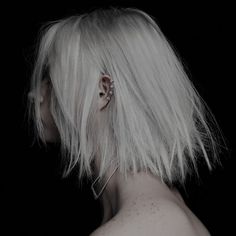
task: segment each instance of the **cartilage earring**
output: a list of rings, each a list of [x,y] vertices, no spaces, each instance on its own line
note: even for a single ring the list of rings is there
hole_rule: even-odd
[[[109,92],[109,97],[108,95],[107,100],[110,100],[112,95],[113,95],[114,84],[114,80],[110,80],[110,84],[111,82],[110,86],[108,94]]]

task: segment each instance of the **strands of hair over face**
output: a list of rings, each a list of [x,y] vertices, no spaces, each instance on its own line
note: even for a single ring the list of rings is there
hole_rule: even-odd
[[[161,177],[166,183],[171,184],[176,181],[183,184],[187,173],[197,172],[197,163],[204,161],[211,169],[217,159],[219,136],[220,132],[214,117],[194,87],[186,73],[179,57],[165,37],[152,17],[140,10],[132,8],[110,8],[108,9],[98,9],[86,14],[71,17],[47,24],[42,33],[36,62],[32,79],[32,89],[36,94],[36,99],[30,113],[35,123],[38,136],[44,141],[44,130],[40,115],[39,96],[44,67],[49,68],[49,76],[52,88],[51,97],[51,112],[60,135],[61,141],[62,153],[65,157],[65,174],[69,173],[74,166],[78,165],[80,178],[86,175],[90,177],[93,172],[92,167],[95,157],[99,157],[99,175],[103,176],[108,167],[114,162],[119,165],[119,170],[126,177],[129,172],[148,171]],[[103,73],[108,74],[114,81],[114,95],[105,110],[99,111],[97,102],[99,98],[98,81]]]

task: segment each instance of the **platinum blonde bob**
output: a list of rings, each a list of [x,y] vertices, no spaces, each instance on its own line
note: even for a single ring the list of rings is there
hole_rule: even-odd
[[[34,120],[36,134],[45,144],[44,135],[44,129],[40,115],[40,86],[46,70],[52,86],[50,110],[60,135],[61,150],[65,160],[65,176],[77,165],[80,178],[84,176],[91,177],[93,173],[92,164],[97,155],[100,159],[99,176],[103,176],[110,165],[115,162],[119,165],[119,170],[126,178],[128,172],[148,171],[160,177],[163,182],[170,184],[177,182],[184,183],[187,174],[198,173],[198,162],[204,162],[211,169],[218,158],[217,151],[217,134],[218,126],[214,117],[188,77],[179,56],[163,34],[153,17],[136,8],[111,8],[107,9],[97,9],[87,13],[48,23],[44,27],[41,32],[40,41],[31,82],[31,90],[35,91],[35,102],[29,106],[30,116]],[[114,81],[114,94],[107,107],[103,111],[99,111],[97,104],[99,97],[99,89],[98,82],[102,74],[108,74]]]

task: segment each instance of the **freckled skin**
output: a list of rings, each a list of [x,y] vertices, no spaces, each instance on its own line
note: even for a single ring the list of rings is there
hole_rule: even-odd
[[[158,234],[163,235],[170,235],[169,232],[165,233],[166,228],[170,228],[174,225],[173,229],[178,228],[179,219],[183,214],[181,212],[185,212],[189,219],[183,222],[187,225],[190,224],[194,231],[190,231],[192,232],[186,235],[191,236],[195,236],[199,235],[204,236],[209,236],[209,234],[204,228],[201,223],[191,212],[178,198],[174,199],[169,198],[168,200],[164,199],[158,199],[154,197],[144,197],[140,195],[130,202],[130,204],[117,214],[94,234],[90,236],[96,236],[105,235],[103,236],[112,235],[116,236],[121,235],[129,236],[144,235],[153,236]],[[176,208],[181,210],[180,215],[177,210],[177,217],[172,217],[168,217],[172,215],[172,208],[175,216],[176,214]],[[176,235],[174,231],[171,235]],[[166,213],[166,208],[169,213]],[[183,228],[181,220],[181,226]],[[171,203],[169,206],[169,202]]]
[[[134,215],[138,216],[142,216],[142,212],[146,211],[151,214],[155,214],[159,209],[158,203],[153,200],[144,201],[141,197],[141,199],[136,198],[130,205],[130,206],[125,212],[125,217],[129,217]],[[141,205],[140,203],[141,200]]]
[[[155,235],[176,235],[175,230],[170,234],[168,229],[179,229],[178,221],[180,217],[186,214],[186,219],[184,218],[183,222],[180,222],[181,227],[188,226],[192,229],[193,228],[198,233],[188,233],[184,235],[193,236],[199,235],[204,236],[209,236],[209,234],[202,224],[192,212],[186,206],[180,195],[178,196],[173,192],[159,184],[157,191],[156,186],[159,183],[145,175],[141,175],[136,181],[130,179],[130,183],[126,185],[122,185],[122,189],[126,186],[126,194],[124,199],[129,200],[123,208],[119,210],[114,214],[108,207],[108,215],[105,220],[106,223],[102,224],[91,236],[106,236],[110,235],[115,236],[121,235],[126,236],[138,236],[145,235],[150,236]],[[44,98],[41,104],[41,113],[45,128],[47,141],[58,141],[59,135],[50,113],[49,105],[50,91],[46,84],[43,84],[41,91]],[[172,218],[172,209],[176,212],[177,208],[177,217]],[[120,183],[125,184],[122,179]]]

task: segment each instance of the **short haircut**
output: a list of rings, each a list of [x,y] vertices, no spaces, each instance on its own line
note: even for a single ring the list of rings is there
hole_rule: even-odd
[[[200,96],[187,74],[179,56],[163,34],[154,17],[139,9],[111,7],[96,9],[86,13],[69,17],[46,24],[41,31],[38,50],[31,82],[31,89],[35,91],[36,97],[35,102],[29,106],[29,113],[35,124],[35,129],[37,137],[44,141],[44,130],[40,115],[40,83],[47,72],[52,86],[51,99],[51,112],[60,135],[61,151],[66,160],[64,175],[68,174],[77,165],[80,178],[93,176],[92,164],[97,154],[100,158],[99,176],[103,176],[110,165],[115,162],[119,165],[119,170],[126,178],[128,172],[148,171],[160,177],[165,183],[172,184],[176,182],[184,183],[187,174],[198,173],[198,162],[204,161],[211,170],[219,157],[219,145],[218,135],[221,131],[210,109]],[[114,94],[107,107],[103,111],[99,111],[97,104],[99,97],[99,89],[98,82],[102,74],[108,74],[114,81]]]

